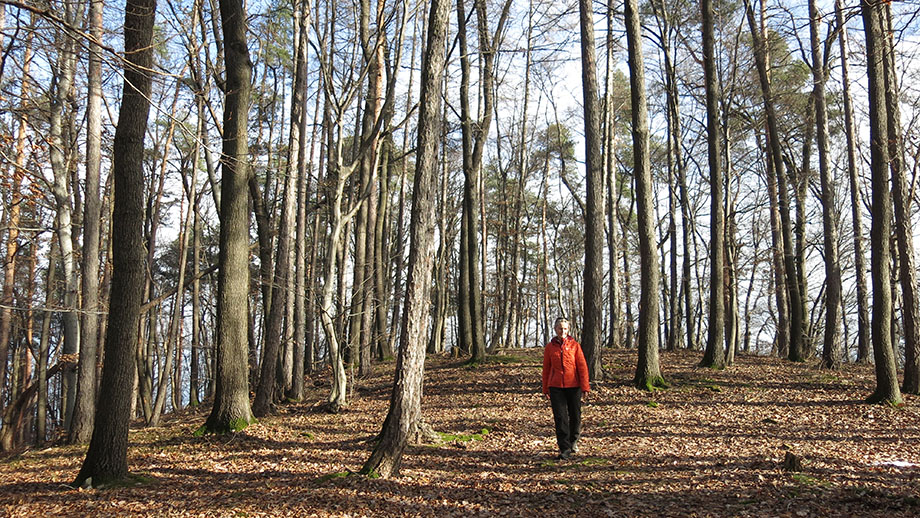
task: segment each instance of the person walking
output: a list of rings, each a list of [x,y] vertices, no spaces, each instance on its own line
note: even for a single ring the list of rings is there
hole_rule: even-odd
[[[582,394],[590,393],[590,381],[586,361],[580,344],[569,334],[570,323],[565,317],[556,318],[554,326],[555,337],[545,346],[544,353],[542,379],[542,389],[545,396],[550,400],[553,413],[556,436],[559,452],[558,459],[567,459],[577,452],[577,445],[581,432],[581,414]]]

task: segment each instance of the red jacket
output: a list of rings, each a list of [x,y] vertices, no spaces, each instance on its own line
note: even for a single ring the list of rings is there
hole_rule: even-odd
[[[543,394],[548,394],[550,387],[568,388],[573,387],[580,387],[584,393],[590,392],[589,375],[587,365],[583,352],[579,343],[569,335],[563,340],[555,336],[545,347],[544,354],[542,381]]]

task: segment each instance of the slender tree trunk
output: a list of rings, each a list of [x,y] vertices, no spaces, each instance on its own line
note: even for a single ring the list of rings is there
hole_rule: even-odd
[[[41,333],[39,345],[39,354],[37,370],[38,384],[38,398],[36,414],[36,444],[43,444],[47,439],[48,382],[48,366],[50,354],[50,341],[52,313],[46,310],[42,317]],[[46,281],[46,286],[53,285],[56,281],[57,271],[56,260],[50,260],[48,267]],[[51,307],[53,290],[46,290],[45,305]],[[56,253],[56,246],[52,238],[51,248],[49,256],[53,258]]]
[[[7,229],[6,249],[4,260],[4,277],[0,299],[0,414],[2,414],[4,403],[3,393],[8,379],[8,363],[13,314],[14,292],[16,268],[19,250],[19,234],[21,207],[23,200],[21,189],[27,158],[26,148],[29,110],[24,105],[19,116],[15,148],[16,152],[10,188],[10,205],[7,211],[6,225]],[[20,88],[20,99],[25,100],[30,97],[31,85],[29,80],[32,57],[32,46],[34,31],[30,29],[26,37],[22,68],[23,78]]]
[[[189,406],[195,408],[201,403],[199,352],[200,354],[202,332],[201,328],[200,279],[200,215],[198,209],[199,196],[196,185],[192,185],[195,193],[196,209],[193,214],[192,243],[192,274],[193,278],[191,299],[192,305],[192,317],[189,386]],[[194,163],[197,164],[197,158],[200,154],[197,148],[195,154],[196,159]]]
[[[749,0],[745,0],[748,21],[754,44],[755,58],[763,96],[767,122],[767,127],[773,164],[776,174],[784,256],[785,280],[790,312],[790,326],[789,359],[793,361],[804,361],[804,310],[800,294],[791,229],[789,197],[787,187],[788,183],[785,171],[777,120],[773,100],[772,89],[768,75],[765,47],[765,43],[757,26]]]
[[[55,226],[61,252],[64,278],[63,315],[63,354],[79,354],[79,321],[78,308],[79,286],[73,235],[73,207],[69,187],[70,165],[66,155],[69,149],[65,143],[65,111],[72,88],[76,65],[76,43],[70,34],[62,32],[56,65],[57,83],[51,102],[49,128],[49,157],[54,175],[53,190],[56,210]],[[66,430],[70,429],[76,394],[76,371],[73,364],[67,364],[62,375],[62,393],[63,425]],[[74,26],[80,26],[80,11],[73,3],[65,3],[64,19]]]
[[[437,170],[437,147],[441,139],[441,96],[446,57],[444,50],[448,23],[449,5],[448,0],[432,0],[426,50],[422,73],[416,168],[413,192],[413,206],[411,214],[408,288],[406,302],[406,324],[402,335],[389,411],[376,447],[360,471],[365,474],[377,474],[385,478],[398,475],[402,456],[410,435],[418,430],[421,419],[422,385],[428,325],[428,302],[432,264],[434,228],[434,177]]]
[[[739,346],[739,334],[740,322],[738,298],[737,265],[737,258],[739,250],[737,238],[737,223],[735,211],[735,197],[731,190],[733,172],[732,167],[730,129],[727,123],[729,114],[725,113],[723,119],[722,131],[725,137],[724,153],[726,169],[724,189],[725,195],[725,295],[725,362],[726,366],[732,366]],[[728,111],[727,105],[724,112]]]
[[[647,101],[645,83],[645,70],[642,49],[642,38],[637,0],[626,0],[624,8],[629,61],[632,114],[634,170],[636,181],[637,213],[638,217],[641,288],[640,294],[638,360],[634,383],[638,388],[648,390],[666,386],[660,372],[659,361],[659,262],[656,247],[653,187],[650,164]]]
[[[862,233],[862,218],[861,201],[857,169],[857,156],[853,108],[849,84],[847,32],[842,12],[842,0],[835,0],[835,17],[839,28],[838,37],[840,52],[845,128],[847,147],[847,168],[850,190],[850,202],[853,220],[854,264],[856,273],[857,315],[857,362],[865,362],[869,360],[870,352],[870,342],[869,335],[870,325],[864,244]]]
[[[184,303],[184,289],[186,273],[188,248],[188,239],[192,224],[192,215],[195,210],[194,199],[194,168],[192,168],[192,181],[190,186],[184,177],[186,194],[189,199],[189,205],[185,215],[185,221],[181,225],[178,239],[179,243],[178,273],[177,286],[173,308],[173,313],[170,319],[170,328],[166,339],[167,345],[164,362],[162,368],[158,369],[160,374],[156,395],[151,414],[147,422],[148,426],[155,427],[159,425],[159,421],[165,405],[167,383],[174,364],[174,358],[178,351],[181,356],[181,338],[182,318]],[[178,387],[174,386],[173,393],[177,392]]]
[[[74,486],[92,485],[98,486],[128,475],[127,452],[132,393],[130,389],[135,378],[134,362],[144,277],[143,223],[144,219],[144,137],[148,121],[152,62],[152,38],[155,15],[155,2],[151,0],[127,0],[125,11],[125,78],[118,123],[114,137],[113,174],[115,186],[112,226],[113,270],[111,298],[119,303],[111,305],[104,349],[105,358],[99,392],[105,395],[96,407],[95,424],[88,451],[80,471],[73,482]]]
[[[86,443],[91,438],[96,396],[97,342],[99,301],[99,249],[101,218],[100,181],[101,156],[102,62],[101,49],[91,43],[89,54],[89,71],[88,76],[86,176],[84,215],[82,270],[83,274],[82,293],[83,311],[82,315],[80,361],[78,365],[78,383],[76,404],[70,438],[71,443]],[[91,34],[96,41],[101,42],[103,37],[103,0],[89,0]]]
[[[725,285],[724,279],[725,251],[724,241],[725,229],[723,199],[723,184],[721,164],[721,133],[719,129],[719,100],[721,93],[717,75],[714,51],[714,33],[712,0],[702,0],[703,59],[706,89],[707,125],[707,134],[709,165],[709,183],[711,192],[710,261],[711,266],[708,335],[705,353],[700,365],[719,369],[725,367],[724,333],[725,327],[724,291]]]
[[[308,36],[311,15],[309,2],[302,2],[296,6],[295,21],[295,75],[292,105],[299,107],[292,111],[292,127],[297,129],[296,136],[298,151],[295,164],[297,188],[296,206],[297,210],[295,247],[294,312],[294,340],[293,374],[291,387],[285,396],[291,400],[298,401],[304,398],[304,380],[306,345],[308,335],[307,308],[305,290],[305,283],[313,281],[307,274],[307,247],[306,243],[307,211],[306,207],[310,189],[308,174],[306,123],[307,111],[306,101],[308,62],[307,64]]]
[[[824,250],[826,285],[826,322],[821,365],[826,368],[838,368],[841,360],[841,350],[839,338],[839,323],[841,303],[841,278],[837,246],[838,239],[834,182],[831,173],[829,159],[828,126],[825,89],[825,61],[818,32],[821,17],[815,0],[809,0],[810,35],[812,51],[812,64],[817,132],[816,130],[823,209]]]
[[[582,344],[591,380],[597,380],[601,375],[601,356],[603,317],[603,307],[604,197],[605,182],[602,167],[600,121],[601,113],[597,86],[594,30],[592,3],[588,0],[579,0],[582,78],[584,108],[586,157],[586,182],[585,247],[586,253],[583,280],[584,286]],[[649,333],[655,333],[657,322],[648,322],[651,326]]]
[[[252,406],[252,414],[257,417],[263,417],[271,413],[273,405],[279,395],[275,389],[279,379],[277,375],[277,365],[281,348],[283,325],[286,308],[286,290],[288,278],[291,274],[291,250],[294,226],[296,221],[296,174],[291,170],[285,175],[282,199],[282,206],[275,258],[275,265],[270,286],[271,293],[265,328],[259,380]],[[289,163],[296,164],[296,158],[293,154]]]
[[[866,37],[869,112],[870,120],[870,144],[872,179],[871,269],[873,286],[872,337],[876,367],[876,390],[866,401],[899,405],[903,403],[898,383],[895,354],[889,329],[892,314],[890,258],[891,215],[891,194],[889,190],[889,155],[888,114],[885,96],[885,38],[882,19],[884,15],[881,4],[861,0],[861,7]]]
[[[606,202],[608,232],[607,237],[610,290],[608,298],[610,312],[609,347],[620,347],[622,343],[622,317],[619,268],[615,267],[619,261],[619,239],[617,211],[620,197],[618,192],[619,186],[616,171],[616,110],[614,106],[613,86],[615,45],[614,40],[614,19],[616,15],[615,0],[608,0],[606,7],[607,34],[605,43],[606,59],[605,95],[604,144],[604,169],[607,183]],[[544,325],[544,329],[550,329],[548,317]]]
[[[468,336],[472,362],[482,362],[486,353],[484,314],[482,304],[482,271],[480,267],[480,244],[479,233],[486,234],[480,225],[481,218],[477,211],[483,202],[481,171],[482,159],[493,113],[493,102],[494,60],[508,15],[511,2],[506,0],[494,33],[490,36],[488,28],[485,3],[481,0],[473,0],[477,16],[479,50],[481,54],[481,64],[479,81],[481,105],[480,118],[474,122],[470,104],[469,86],[470,73],[465,31],[466,16],[463,1],[458,0],[457,5],[458,20],[462,28],[458,37],[461,38],[461,112],[464,150],[463,154],[464,188],[463,217],[466,221],[466,258],[461,260],[461,268],[468,269],[468,297],[466,301],[469,306],[468,332],[461,327],[461,338],[465,341]]]
[[[913,229],[911,205],[911,190],[904,170],[905,166],[899,103],[899,87],[897,82],[891,13],[891,5],[885,4],[881,19],[883,25],[884,45],[885,98],[888,111],[887,121],[892,193],[894,210],[895,232],[897,239],[897,250],[900,267],[899,279],[903,301],[901,312],[903,321],[905,355],[903,393],[920,394],[920,327],[920,301],[918,301],[916,264],[913,245]]]
[[[391,176],[390,159],[393,144],[387,139],[382,143],[381,156],[381,165],[379,177],[379,191],[377,211],[378,215],[374,235],[375,257],[373,278],[376,284],[375,325],[375,333],[376,341],[373,346],[379,360],[383,360],[393,355],[385,350],[389,341],[390,326],[387,321],[388,309],[389,277],[386,272],[390,262],[385,253],[388,248],[388,235],[386,230],[389,226],[389,184]]]
[[[203,427],[206,432],[225,433],[242,429],[254,422],[249,400],[248,365],[248,341],[249,235],[248,185],[250,174],[247,136],[251,69],[246,41],[246,18],[241,0],[220,0],[220,7],[226,66],[226,91],[223,125],[222,167],[219,248],[218,297],[217,306],[218,320],[214,401],[211,412]]]

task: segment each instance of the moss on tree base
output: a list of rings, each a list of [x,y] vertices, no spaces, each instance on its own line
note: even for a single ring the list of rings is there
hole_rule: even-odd
[[[200,437],[207,434],[222,435],[239,432],[252,424],[254,424],[259,421],[254,417],[250,419],[240,418],[231,420],[227,423],[223,423],[216,425],[210,425],[207,422],[197,429],[193,434],[196,437]]]
[[[891,394],[876,392],[866,398],[865,402],[869,404],[883,404],[895,408],[899,408],[904,406],[903,398],[899,397],[895,397]]]
[[[636,388],[650,392],[667,389],[671,387],[662,376],[652,376],[654,377],[642,378],[635,379],[635,384]]]

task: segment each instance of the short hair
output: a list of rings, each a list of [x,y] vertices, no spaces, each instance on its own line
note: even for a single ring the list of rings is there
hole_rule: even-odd
[[[562,322],[569,323],[569,321],[567,318],[563,317],[558,317],[555,321],[554,323],[554,327]]]

